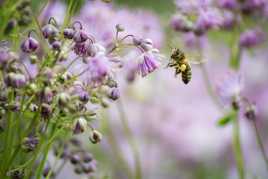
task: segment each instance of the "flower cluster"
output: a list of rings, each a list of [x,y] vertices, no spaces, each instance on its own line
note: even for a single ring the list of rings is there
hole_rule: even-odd
[[[247,29],[245,27],[245,21],[250,21],[255,20],[257,16],[260,21],[265,20],[265,10],[268,5],[267,1],[261,0],[257,1],[253,0],[246,0],[242,1],[236,0],[209,0],[201,1],[197,0],[187,1],[187,2],[176,1],[178,12],[172,17],[171,21],[171,25],[174,30],[181,32],[186,33],[186,35],[190,35],[194,34],[198,38],[204,35],[211,30],[216,30],[220,29],[226,31],[232,31],[235,26],[239,32],[240,30],[240,44],[241,48],[248,48],[256,46],[264,41],[264,34],[262,28],[259,26],[253,28]]]
[[[14,138],[14,140],[9,140],[1,157],[9,161],[8,166],[3,168],[4,173],[0,174],[4,176],[11,170],[17,172],[19,167],[16,158],[17,151],[23,151],[27,153],[32,152],[33,156],[26,155],[32,163],[24,166],[31,167],[38,158],[38,154],[42,153],[46,156],[49,150],[44,146],[50,146],[57,137],[63,133],[76,135],[85,132],[89,128],[89,140],[94,144],[99,143],[102,138],[102,134],[93,127],[92,120],[97,119],[98,109],[102,107],[108,107],[110,102],[117,100],[120,96],[116,75],[125,65],[123,61],[124,59],[120,52],[123,48],[124,53],[131,53],[133,50],[138,53],[134,61],[135,67],[134,75],[139,74],[144,77],[159,67],[162,56],[159,51],[154,46],[152,40],[138,37],[132,34],[121,36],[121,32],[125,32],[122,26],[116,25],[115,31],[116,31],[114,40],[108,45],[102,45],[93,35],[86,31],[83,24],[79,21],[75,21],[68,26],[60,26],[52,16],[40,30],[36,29],[30,30],[27,36],[22,40],[19,52],[13,51],[14,47],[11,48],[3,42],[0,49],[1,83],[1,100],[0,98],[1,117],[5,124],[4,131],[9,138]],[[89,158],[85,159],[83,164],[77,159],[87,154],[83,152],[73,153],[69,160],[74,164],[79,164],[75,169],[77,173],[91,173],[94,169],[91,164]],[[25,176],[33,176],[40,177],[44,166],[42,160],[36,173],[26,172]],[[13,146],[17,146],[16,150],[9,150]],[[12,126],[17,128],[17,130],[11,129]]]

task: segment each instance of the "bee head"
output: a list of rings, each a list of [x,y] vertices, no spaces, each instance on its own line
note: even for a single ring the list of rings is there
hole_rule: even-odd
[[[183,57],[184,59],[184,54],[180,49],[176,48],[175,47],[172,51],[171,57],[172,59],[181,60]]]

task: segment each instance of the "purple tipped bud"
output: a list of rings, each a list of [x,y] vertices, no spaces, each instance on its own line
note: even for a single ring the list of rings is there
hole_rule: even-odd
[[[9,86],[16,88],[20,88],[24,86],[25,86],[26,82],[26,77],[22,74],[18,74],[11,72],[6,76],[5,81],[6,85]]]
[[[53,92],[50,87],[45,87],[43,92],[42,93],[41,98],[42,96],[42,101],[46,103],[51,103],[53,99],[54,94],[53,93]]]
[[[88,38],[88,37],[86,33],[87,32],[82,31],[84,30],[78,30],[80,31],[76,31],[74,35],[73,40],[77,43],[85,42]]]
[[[80,156],[77,154],[72,154],[70,157],[70,161],[72,164],[76,164],[80,162],[81,160]]]
[[[60,93],[58,96],[58,101],[59,105],[64,106],[68,104],[70,100],[70,95],[69,94],[62,92],[64,93]]]
[[[0,48],[0,64],[6,64],[7,62],[10,58],[10,54],[8,50],[6,49],[4,49]]]
[[[102,138],[102,134],[98,131],[94,129],[91,134],[89,138],[90,141],[94,144],[99,143],[100,142]]]
[[[94,170],[94,168],[91,163],[84,163],[82,164],[82,168],[84,172],[84,173],[89,174],[87,173],[92,173]]]
[[[63,32],[65,38],[70,39],[72,39],[74,37],[75,31],[73,28],[65,28]]]
[[[28,37],[21,45],[21,50],[26,53],[31,53],[35,51],[36,51],[39,46],[39,42],[35,39],[32,37]]]
[[[59,41],[54,41],[51,45],[54,50],[60,50],[61,48],[61,42]]]
[[[43,117],[48,118],[52,113],[52,108],[49,104],[43,103],[41,106],[41,113]]]
[[[39,141],[38,137],[31,136],[29,137],[24,138],[23,142],[22,147],[24,150],[24,151],[29,152],[34,151],[36,148],[39,142]]]
[[[46,38],[53,38],[58,35],[58,31],[59,32],[57,28],[53,25],[52,24],[49,24],[45,25],[42,29],[42,33],[45,39]]]
[[[245,113],[246,114],[244,114],[247,119],[251,120],[255,120],[256,119],[257,109],[255,104],[249,104],[246,108]]]
[[[109,95],[109,98],[113,100],[117,100],[120,96],[120,92],[118,88],[112,88]]]
[[[85,118],[81,117],[77,119],[74,126],[73,131],[74,134],[79,134],[84,132],[87,127],[87,122]]]
[[[86,163],[88,163],[92,161],[93,159],[92,155],[89,153],[85,153],[83,156],[83,161]]]

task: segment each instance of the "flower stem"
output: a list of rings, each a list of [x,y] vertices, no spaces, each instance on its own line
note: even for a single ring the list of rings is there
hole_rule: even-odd
[[[254,128],[257,141],[258,145],[260,148],[262,155],[263,158],[265,162],[267,170],[268,172],[268,158],[266,154],[264,146],[261,138],[260,133],[257,126],[256,121],[253,121],[253,124]]]
[[[244,162],[242,149],[241,145],[240,136],[240,129],[238,117],[238,112],[236,112],[236,116],[233,121],[233,149],[235,157],[237,170],[239,177],[239,179],[243,179],[245,178],[244,171]]]
[[[142,170],[140,158],[139,151],[137,147],[136,143],[134,139],[134,137],[128,124],[128,122],[126,114],[124,110],[123,104],[121,100],[119,100],[117,104],[118,104],[118,110],[120,115],[120,119],[124,128],[126,136],[128,139],[129,144],[132,150],[135,163],[135,179],[142,179]]]

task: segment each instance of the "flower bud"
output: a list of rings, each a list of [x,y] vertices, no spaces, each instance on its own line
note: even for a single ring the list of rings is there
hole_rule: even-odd
[[[79,155],[75,153],[70,156],[70,161],[72,164],[76,164],[80,162],[81,160],[80,155]]]
[[[54,41],[51,45],[53,49],[54,50],[55,50],[59,51],[61,48],[61,42],[56,40],[57,41]]]
[[[75,32],[73,28],[65,28],[63,32],[65,38],[70,39],[72,39],[74,36]]]
[[[247,119],[251,120],[255,120],[256,118],[257,108],[256,110],[256,105],[252,104],[251,104],[247,106],[246,109],[245,114],[244,114]]]
[[[94,168],[91,163],[83,163],[82,165],[82,169],[84,173],[88,174],[93,172],[94,170]]]
[[[88,163],[92,161],[93,159],[92,155],[89,153],[84,153],[83,158],[83,162]]]
[[[0,48],[0,64],[3,65],[1,64],[5,64],[9,61],[7,60],[10,60],[10,54],[8,50],[6,49]]]
[[[52,108],[49,104],[43,103],[41,106],[41,113],[44,118],[48,118],[52,113]]]
[[[53,92],[50,87],[45,87],[42,93],[41,97],[43,102],[47,103],[51,103],[53,99],[54,94],[53,93]]]
[[[115,101],[116,100],[120,97],[120,92],[118,88],[112,88],[108,96],[109,98]]]
[[[49,24],[45,25],[42,29],[42,33],[44,37],[44,38],[48,39],[46,38],[53,38],[58,35],[58,31],[59,32],[57,28],[53,25],[52,24]]]
[[[22,143],[22,147],[25,152],[31,152],[35,150],[39,142],[39,138],[34,136],[29,136],[31,137],[26,137],[24,138]]]
[[[59,94],[58,97],[58,104],[62,106],[65,106],[69,103],[70,99],[70,95],[64,92],[63,92]]]
[[[75,134],[79,134],[84,132],[87,127],[87,122],[85,118],[83,117],[79,117],[75,122],[73,130],[74,135]]]
[[[5,79],[5,82],[7,86],[10,86],[14,88],[20,88],[24,86],[25,86],[26,82],[26,78],[23,74],[19,74],[12,72],[10,72]]]
[[[11,31],[12,33],[12,31],[17,25],[17,21],[15,19],[11,19],[11,21],[10,19],[6,26],[4,32],[4,34],[9,34]]]
[[[90,141],[94,144],[99,143],[100,142],[102,138],[102,134],[98,131],[94,129],[91,134],[89,138]]]
[[[21,45],[21,50],[26,53],[31,53],[35,51],[36,51],[39,46],[39,42],[35,39],[32,37],[28,37]]]
[[[48,175],[51,171],[51,166],[49,164],[48,162],[43,170],[43,176],[45,177],[49,176]]]
[[[76,43],[80,43],[85,42],[88,38],[87,34],[85,34],[87,33],[82,30],[77,30],[79,31],[76,31],[73,37],[73,39]]]

